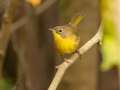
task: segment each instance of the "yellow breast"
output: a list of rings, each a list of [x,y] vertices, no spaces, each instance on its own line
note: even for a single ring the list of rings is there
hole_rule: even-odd
[[[73,36],[62,38],[64,37],[62,37],[58,34],[54,33],[54,41],[56,48],[60,54],[69,54],[75,52],[75,51],[78,47],[79,42],[77,38],[77,36],[73,35]]]

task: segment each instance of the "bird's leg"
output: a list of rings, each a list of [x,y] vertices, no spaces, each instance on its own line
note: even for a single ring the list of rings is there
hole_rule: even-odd
[[[80,57],[81,55],[78,49],[73,53],[77,53]]]
[[[64,62],[69,63],[71,63],[71,60],[67,59],[63,57],[62,60],[63,58]],[[79,55],[81,59],[81,55],[79,51],[80,50],[76,50],[73,54],[75,53]],[[58,65],[54,68],[58,69],[59,68],[61,64],[59,65]]]
[[[77,53],[81,60],[81,56],[82,56],[79,50],[78,49],[73,53]]]

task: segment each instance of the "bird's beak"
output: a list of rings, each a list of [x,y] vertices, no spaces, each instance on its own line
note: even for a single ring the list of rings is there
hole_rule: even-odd
[[[50,28],[47,30],[52,31],[55,29]]]

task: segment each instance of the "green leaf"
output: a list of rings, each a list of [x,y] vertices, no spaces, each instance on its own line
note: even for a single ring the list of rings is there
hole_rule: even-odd
[[[0,90],[11,90],[12,86],[11,81],[9,80],[3,79],[1,80],[0,81]]]

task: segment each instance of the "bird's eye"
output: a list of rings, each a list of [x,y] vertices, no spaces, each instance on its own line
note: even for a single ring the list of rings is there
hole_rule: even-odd
[[[60,32],[62,32],[61,28],[59,31]]]

